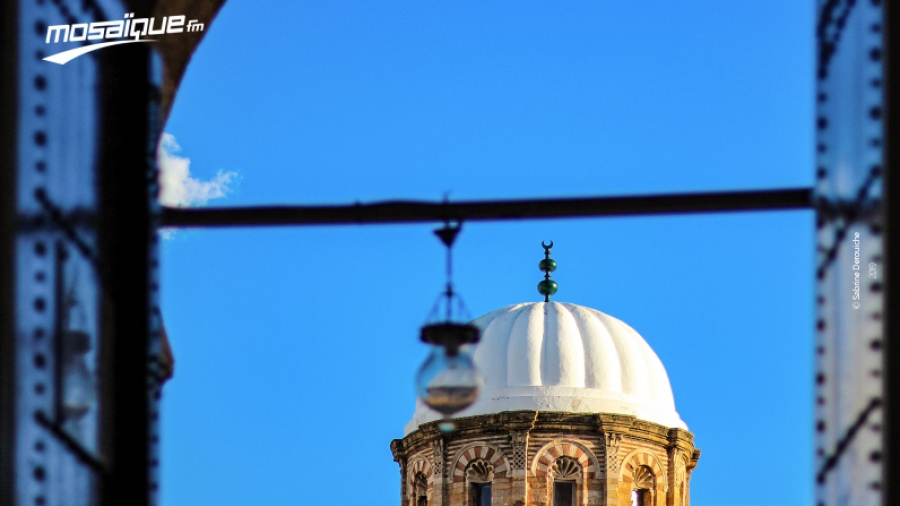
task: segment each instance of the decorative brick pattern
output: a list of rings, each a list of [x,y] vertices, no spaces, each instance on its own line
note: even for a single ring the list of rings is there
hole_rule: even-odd
[[[534,464],[534,475],[538,477],[547,477],[551,467],[558,458],[563,457],[569,457],[578,463],[585,474],[585,478],[590,479],[595,478],[596,472],[596,461],[586,448],[577,442],[563,440],[550,443],[540,450]]]
[[[635,471],[633,477],[633,486],[638,489],[656,489],[655,477],[650,468],[645,465],[640,465]]]
[[[419,457],[412,462],[412,464],[407,466],[407,490],[410,495],[414,493],[416,489],[416,476],[420,474],[424,475],[427,480],[428,488],[431,489],[433,482],[433,475],[430,471],[431,467],[425,458]]]
[[[578,461],[571,457],[564,456],[556,459],[552,465],[551,465],[549,473],[552,478],[562,480],[577,480],[583,473],[583,467]]]
[[[444,455],[445,451],[444,446],[444,439],[439,439],[433,442],[433,462],[432,467],[433,475],[438,476],[442,476],[443,470]]]
[[[608,432],[605,434],[606,448],[606,461],[608,473],[612,475],[618,474],[619,468],[619,449],[622,439],[622,435],[614,432]]]
[[[517,470],[525,470],[526,462],[527,445],[528,435],[527,431],[512,431],[510,434],[510,443],[512,447],[512,469]]]
[[[490,483],[494,480],[493,466],[483,459],[479,458],[472,462],[471,461],[467,467],[466,476],[467,481],[478,483]]]
[[[477,460],[481,460],[493,467],[493,472],[494,478],[505,478],[510,468],[508,460],[504,453],[499,448],[483,443],[477,443],[461,450],[455,460],[453,470],[453,483],[461,483],[465,481],[467,469],[471,463]]]
[[[654,488],[658,490],[666,490],[666,476],[657,458],[648,452],[641,450],[636,450],[626,457],[622,467],[622,474],[620,480],[627,485],[630,486],[638,480],[647,480],[647,473],[651,473],[655,486]]]

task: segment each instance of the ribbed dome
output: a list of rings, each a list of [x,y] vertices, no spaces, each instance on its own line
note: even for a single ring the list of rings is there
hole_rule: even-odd
[[[643,338],[624,322],[596,310],[568,303],[541,302],[514,305],[488,313],[472,322],[484,332],[475,352],[475,362],[486,380],[478,401],[457,416],[470,416],[519,410],[628,414],[669,427],[687,428],[675,410],[674,400],[667,374],[660,360]],[[439,414],[430,410],[420,400],[413,418],[406,426],[406,433],[416,430],[420,424],[440,418]]]

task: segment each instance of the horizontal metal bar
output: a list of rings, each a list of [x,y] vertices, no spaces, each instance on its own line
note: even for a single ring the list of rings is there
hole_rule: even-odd
[[[164,227],[211,227],[234,226],[310,225],[368,224],[437,222],[449,220],[476,221],[619,216],[800,209],[812,209],[812,190],[808,188],[795,189],[655,195],[524,200],[448,202],[394,201],[336,206],[281,206],[218,208],[163,208],[159,224]]]

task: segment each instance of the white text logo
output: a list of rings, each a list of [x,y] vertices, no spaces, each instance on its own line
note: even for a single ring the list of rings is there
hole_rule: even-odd
[[[197,20],[191,20],[185,25],[185,15],[163,17],[157,26],[155,18],[141,18],[133,19],[135,13],[127,13],[124,20],[65,25],[48,26],[45,43],[76,42],[115,39],[127,39],[93,44],[54,54],[42,59],[62,65],[83,54],[110,46],[129,43],[154,41],[154,39],[144,39],[140,37],[185,32],[199,32],[204,30],[205,25]]]

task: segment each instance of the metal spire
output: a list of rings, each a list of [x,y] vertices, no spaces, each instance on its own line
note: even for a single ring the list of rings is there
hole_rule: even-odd
[[[537,286],[538,291],[540,294],[545,296],[545,302],[550,302],[550,296],[555,294],[558,289],[558,285],[555,281],[551,279],[551,272],[555,271],[557,267],[557,262],[550,257],[550,251],[553,246],[553,241],[551,240],[549,246],[542,241],[542,246],[545,251],[545,258],[539,262],[539,269],[545,273],[544,280],[540,281]]]

